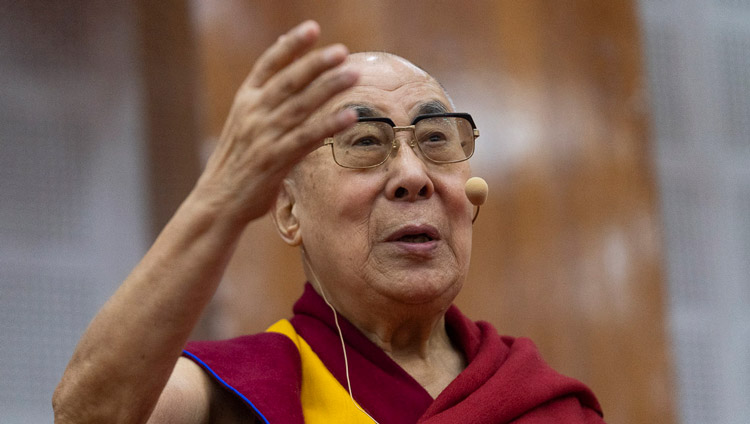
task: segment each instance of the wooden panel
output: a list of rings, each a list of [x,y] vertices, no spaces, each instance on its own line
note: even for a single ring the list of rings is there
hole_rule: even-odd
[[[482,134],[473,166],[476,174],[487,178],[492,193],[476,224],[473,261],[469,281],[457,302],[472,318],[489,320],[505,334],[532,337],[555,368],[587,382],[601,398],[608,423],[674,422],[669,353],[665,335],[660,225],[648,148],[647,115],[638,28],[631,0],[601,2],[580,0],[528,1],[404,2],[397,1],[247,2],[236,1],[195,1],[195,14],[209,139],[219,133],[235,92],[256,57],[282,32],[303,19],[314,18],[322,24],[324,42],[344,41],[352,50],[386,50],[403,55],[431,72],[445,84],[460,108],[475,115]],[[213,304],[215,337],[224,337],[262,329],[276,319],[287,315],[304,281],[297,252],[281,243],[268,219],[250,225]]]
[[[162,229],[195,183],[200,171],[199,149],[200,131],[199,120],[195,110],[197,86],[194,35],[190,22],[190,10],[185,0],[173,0],[156,2],[144,0],[136,2],[140,48],[141,67],[144,101],[144,121],[147,150],[147,174],[149,178],[151,219],[152,234],[154,238]]]
[[[137,15],[140,64],[143,104],[144,137],[146,142],[145,173],[148,180],[149,220],[150,239],[154,240],[192,188],[200,173],[201,121],[196,110],[198,94],[195,31],[191,24],[189,3],[184,0],[151,1],[140,0],[134,3]],[[197,338],[209,338],[213,332],[212,326],[215,319],[212,315],[213,307],[208,309],[192,334]]]

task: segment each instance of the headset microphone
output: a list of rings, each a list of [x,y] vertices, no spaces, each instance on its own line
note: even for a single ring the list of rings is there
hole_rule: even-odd
[[[465,183],[465,193],[468,199],[473,205],[477,206],[477,209],[472,220],[472,224],[476,219],[479,212],[479,207],[486,201],[488,194],[488,186],[485,180],[479,177],[472,177]]]

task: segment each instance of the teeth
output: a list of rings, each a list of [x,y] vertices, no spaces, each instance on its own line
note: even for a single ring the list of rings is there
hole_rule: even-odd
[[[412,243],[424,243],[430,241],[431,239],[430,237],[424,234],[419,234],[415,235],[407,235],[400,238],[401,241]]]

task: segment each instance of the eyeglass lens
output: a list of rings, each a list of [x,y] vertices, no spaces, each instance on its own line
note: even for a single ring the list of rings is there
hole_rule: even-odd
[[[441,163],[455,162],[465,160],[472,155],[474,147],[473,129],[469,121],[460,117],[433,117],[420,120],[415,125],[414,133],[419,149],[425,157],[434,162]],[[337,134],[333,138],[334,159],[342,166],[360,168],[375,166],[386,160],[392,149],[395,132],[392,126],[386,122],[364,121],[356,124],[347,130]]]

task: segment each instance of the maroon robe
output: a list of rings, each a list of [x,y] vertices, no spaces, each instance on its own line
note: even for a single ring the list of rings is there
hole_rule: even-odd
[[[445,316],[446,328],[455,345],[464,353],[468,366],[436,399],[378,347],[341,316],[339,320],[346,344],[353,394],[357,402],[381,424],[422,423],[427,424],[460,423],[502,423],[513,422],[523,424],[552,423],[603,423],[600,407],[592,392],[581,382],[555,372],[541,358],[534,344],[529,339],[501,337],[491,325],[485,322],[474,322],[465,317],[455,306],[451,306]],[[241,398],[265,423],[300,423],[304,422],[300,397],[301,366],[299,354],[293,342],[283,335],[275,333],[263,333],[224,341],[188,343],[184,355],[198,363],[218,382]],[[299,335],[306,341],[342,386],[347,387],[340,341],[331,310],[308,283],[303,295],[294,307],[294,316],[290,321]]]

